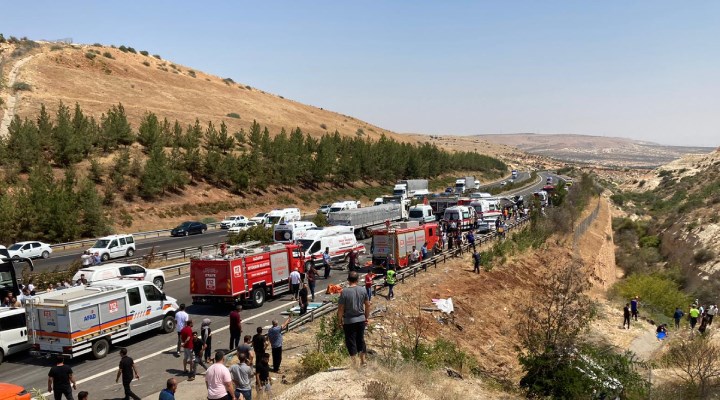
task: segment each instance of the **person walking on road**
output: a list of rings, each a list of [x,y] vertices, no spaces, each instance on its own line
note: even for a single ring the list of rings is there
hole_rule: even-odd
[[[311,301],[315,302],[315,288],[317,276],[317,272],[314,266],[311,265],[309,269],[305,272],[307,280],[308,286],[311,296]]]
[[[329,247],[326,247],[326,248],[322,255],[323,259],[324,273],[324,279],[326,280],[329,278],[330,274],[330,265],[331,259],[329,253]]]
[[[302,287],[299,291],[298,296],[298,302],[300,309],[300,315],[304,315],[307,311],[309,305],[308,300],[308,289],[307,284],[303,283]]]
[[[283,336],[282,331],[286,329],[292,317],[288,316],[287,320],[281,325],[279,325],[277,320],[272,320],[272,327],[268,331],[267,336],[270,342],[272,355],[272,361],[273,365],[272,372],[279,373],[282,359],[282,352]]]
[[[212,345],[212,331],[210,327],[211,322],[212,322],[210,318],[206,318],[202,321],[200,333],[201,334],[201,338],[205,346],[205,349],[203,357],[206,363],[211,363]]]
[[[626,303],[625,307],[623,309],[623,329],[630,329],[630,317],[631,319],[630,304]]]
[[[473,250],[473,258],[474,268],[473,272],[479,274],[480,272],[481,257],[479,253],[474,249]]]
[[[293,296],[293,299],[297,301],[298,299],[298,294],[300,289],[300,285],[302,281],[302,279],[301,275],[298,270],[298,268],[294,268],[289,277],[291,286],[291,292]]]
[[[141,400],[141,398],[132,392],[130,385],[133,379],[140,379],[139,374],[132,358],[127,355],[127,348],[122,348],[119,352],[121,358],[116,376],[116,384],[122,376],[122,383],[124,391],[124,400],[129,400],[130,397],[134,400]]]
[[[158,400],[175,400],[174,395],[177,389],[177,380],[174,378],[169,378],[166,382],[166,388],[160,392]]]
[[[676,307],[676,309],[674,313],[675,329],[678,330],[680,329],[680,321],[685,314],[679,307]]]
[[[242,332],[241,325],[241,318],[240,311],[242,310],[242,306],[239,304],[237,304],[234,310],[230,312],[229,317],[229,325],[230,335],[229,350],[233,350],[236,349],[240,342]]]
[[[235,386],[235,397],[239,400],[243,399],[246,400],[252,400],[252,382],[254,375],[252,368],[248,364],[245,354],[238,353],[238,363],[232,365],[229,369],[233,383]]]
[[[205,344],[200,337],[197,332],[193,332],[193,348],[195,364],[195,370],[193,373],[196,371],[196,367],[198,364],[206,370],[208,369],[207,365],[203,362],[203,356],[204,350],[206,345]]]
[[[186,323],[190,317],[185,310],[186,307],[184,303],[179,305],[178,311],[175,315],[176,328],[177,336],[177,345],[175,354],[176,358],[180,356],[180,350],[182,346],[181,336],[181,332],[185,327]]]
[[[207,392],[207,400],[237,400],[233,386],[232,379],[230,372],[224,364],[224,358],[225,354],[221,351],[216,351],[214,358],[214,362],[206,372],[205,377]]]
[[[188,381],[193,381],[195,378],[195,363],[193,347],[193,320],[188,319],[184,328],[181,333],[181,339],[183,346],[183,371],[190,374]]]
[[[638,312],[639,298],[640,297],[636,296],[632,299],[630,303],[631,309],[631,314],[633,318],[637,323],[638,319]]]
[[[386,271],[385,278],[385,283],[387,284],[388,288],[388,293],[387,298],[391,300],[394,300],[394,287],[396,283],[396,273],[393,265],[391,268]]]
[[[350,252],[346,253],[345,257],[343,258],[348,260],[348,270],[350,271],[354,271],[357,267],[357,263],[358,253],[356,250],[352,249]]]
[[[52,392],[55,400],[61,400],[63,395],[68,400],[74,400],[72,391],[77,389],[72,369],[68,366],[64,365],[64,355],[58,355],[56,359],[57,360],[57,364],[51,368],[48,374],[48,392]]]
[[[364,337],[364,332],[370,316],[370,301],[364,288],[357,285],[359,278],[357,272],[353,271],[348,275],[348,286],[342,291],[338,300],[338,323],[342,326],[345,336],[345,341],[346,347],[354,365],[356,364],[356,360],[355,356],[359,354],[361,366],[365,366],[366,347]]]

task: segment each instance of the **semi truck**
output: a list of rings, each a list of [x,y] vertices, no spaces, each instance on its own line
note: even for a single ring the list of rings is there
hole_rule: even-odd
[[[357,239],[360,240],[367,238],[367,229],[384,223],[388,221],[392,222],[407,219],[407,210],[402,203],[387,203],[368,207],[348,210],[329,214],[328,223],[335,226],[350,226],[354,227],[354,232]]]
[[[76,357],[90,352],[95,359],[103,358],[108,354],[110,346],[149,331],[156,330],[171,334],[175,329],[175,313],[178,308],[176,300],[166,295],[151,282],[133,279],[119,279],[99,282],[41,294],[28,299],[26,305],[31,346],[31,354],[38,355],[62,354],[67,357]]]
[[[304,273],[303,255],[298,244],[279,244],[250,248],[241,248],[224,255],[222,254],[192,258],[190,264],[190,294],[192,298],[193,304],[235,304],[248,301],[255,307],[261,307],[268,296],[275,296],[290,291],[289,275],[292,270],[297,268],[300,273]]]
[[[420,224],[416,221],[409,221],[390,224],[384,227],[373,230],[371,249],[372,255],[372,263],[377,266],[383,264],[389,254],[392,254],[398,268],[402,268],[408,266],[409,262],[409,256],[414,245],[419,252],[423,244],[427,244],[428,254],[432,254],[432,248],[439,239],[438,224],[434,222],[430,223]]]
[[[469,205],[474,199],[466,197],[462,197],[455,195],[451,196],[446,196],[431,198],[428,202],[436,216],[441,219],[444,214],[445,210],[450,207],[461,205]]]
[[[399,196],[403,198],[411,198],[420,195],[429,195],[428,184],[428,180],[424,179],[410,179],[408,180],[401,180],[396,183],[393,190],[393,196]]]
[[[475,189],[475,178],[472,176],[467,176],[462,178],[457,179],[455,185],[455,193],[462,194],[469,190]]]

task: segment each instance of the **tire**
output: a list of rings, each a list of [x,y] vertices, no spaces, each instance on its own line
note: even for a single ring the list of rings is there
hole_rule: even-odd
[[[15,259],[19,259],[20,257],[17,255],[15,255],[11,258]]]
[[[49,258],[50,254],[48,251],[43,251],[41,255],[42,258],[45,259]]]
[[[251,296],[251,302],[253,306],[253,307],[257,308],[261,307],[264,303],[266,295],[266,293],[263,287],[257,287],[252,291]]]
[[[185,237],[189,236],[189,232],[187,231],[186,230],[184,235]]]
[[[99,339],[92,344],[92,354],[95,359],[102,359],[108,354],[109,350],[109,342],[105,339]]]
[[[109,260],[110,257],[108,253],[105,253],[101,255],[101,261],[105,262]]]
[[[129,248],[126,253],[127,257],[132,257],[134,255],[135,251],[134,249],[130,248]]]
[[[164,280],[160,277],[156,277],[155,279],[154,277],[153,284],[156,286],[160,289],[162,290],[164,285]]]
[[[201,230],[201,234],[202,234],[206,233],[207,229],[208,228],[204,228]]]
[[[167,333],[165,334],[172,333],[175,329],[175,320],[173,316],[167,315],[163,320],[160,329],[163,333]]]
[[[0,349],[0,363],[1,365],[4,360],[4,351],[3,353],[2,349]]]

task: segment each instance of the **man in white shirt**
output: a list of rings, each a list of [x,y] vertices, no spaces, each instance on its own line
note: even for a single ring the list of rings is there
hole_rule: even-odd
[[[419,260],[419,252],[414,245],[412,248],[412,251],[409,258],[410,258],[410,263],[413,264],[417,263]]]
[[[177,345],[175,354],[176,358],[180,356],[180,351],[182,343],[181,336],[181,331],[186,325],[189,316],[185,310],[186,307],[184,303],[179,305],[179,309],[175,316],[176,327],[177,337]]]
[[[302,280],[301,276],[297,268],[295,268],[290,274],[289,279],[290,277],[291,289],[294,299],[295,300],[297,300],[300,287],[300,284]]]

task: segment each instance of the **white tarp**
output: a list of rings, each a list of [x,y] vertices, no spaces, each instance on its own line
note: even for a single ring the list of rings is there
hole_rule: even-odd
[[[448,314],[453,313],[454,309],[453,303],[451,298],[447,298],[449,299],[432,299],[432,301],[440,311],[442,311]]]

